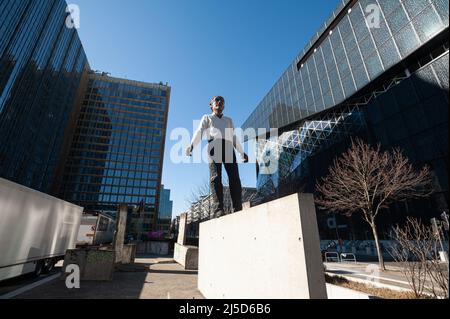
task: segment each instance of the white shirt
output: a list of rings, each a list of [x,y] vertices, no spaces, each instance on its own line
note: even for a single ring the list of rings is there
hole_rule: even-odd
[[[241,144],[237,138],[236,138],[234,130],[235,130],[233,122],[231,118],[224,116],[220,117],[213,113],[208,115],[204,115],[201,120],[200,124],[194,135],[191,143],[194,148],[200,141],[204,132],[206,131],[208,141],[215,139],[223,139],[232,142],[236,149],[240,154],[242,158],[245,153]]]

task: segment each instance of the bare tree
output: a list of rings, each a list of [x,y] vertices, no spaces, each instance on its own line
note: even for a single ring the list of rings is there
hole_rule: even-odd
[[[191,190],[190,196],[187,200],[189,206],[193,207],[197,206],[200,212],[199,218],[202,219],[202,215],[211,216],[212,212],[212,205],[210,185],[209,180],[204,179],[197,187]]]
[[[211,194],[210,189],[210,184],[208,180],[204,179],[196,188],[192,189],[189,197],[187,200],[188,204],[190,205],[194,204],[203,198],[210,195]]]
[[[398,226],[393,228],[393,239],[395,240],[395,244],[391,247],[390,253],[396,262],[401,263],[403,272],[410,286],[414,293],[416,298],[420,298],[424,295],[426,279],[427,279],[427,267],[426,263],[427,257],[432,251],[432,247],[428,232],[425,226],[421,224],[418,220],[408,217],[406,225],[403,229]]]
[[[409,217],[408,216],[406,225],[402,228],[398,226],[393,228],[393,238],[395,241],[395,245],[391,247],[391,254],[396,261],[402,263],[402,270],[412,290],[413,290],[417,299],[423,297],[426,291],[437,298],[448,298],[448,283],[449,278],[448,265],[440,262],[439,251],[436,238],[434,236],[431,227],[423,225],[419,220]]]
[[[395,149],[392,153],[386,151],[382,152],[379,144],[375,149],[360,140],[353,141],[350,149],[339,158],[334,160],[334,164],[329,169],[329,174],[316,184],[316,188],[318,195],[316,201],[319,207],[333,213],[339,212],[349,217],[356,212],[362,213],[363,218],[371,227],[376,245],[380,268],[385,270],[384,260],[380,246],[376,224],[376,218],[381,210],[388,207],[392,202],[401,201],[413,198],[428,196],[432,191],[431,177],[429,173],[429,169],[426,165],[420,172],[416,172],[413,167],[399,149]]]

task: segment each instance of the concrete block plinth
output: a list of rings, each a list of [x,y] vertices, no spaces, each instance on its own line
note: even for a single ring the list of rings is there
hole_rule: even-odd
[[[198,268],[198,262],[199,252],[198,247],[181,245],[177,243],[175,243],[174,252],[174,260],[181,265],[187,270],[197,270]]]
[[[150,254],[163,256],[167,256],[169,253],[169,248],[170,242],[168,241],[150,241],[146,242],[141,242],[137,244],[137,253],[140,254]]]
[[[121,263],[124,264],[132,264],[135,262],[136,252],[136,244],[127,244],[123,246],[122,255],[122,259]]]
[[[97,250],[76,249],[72,250],[68,250],[65,257],[63,268],[64,272],[68,265],[78,265],[80,272],[80,280],[85,281],[111,281],[113,277],[115,256],[115,252],[111,250]]]
[[[216,219],[200,224],[199,247],[199,265],[198,288],[206,298],[221,299],[326,299],[327,296],[314,201],[313,194],[295,194]]]

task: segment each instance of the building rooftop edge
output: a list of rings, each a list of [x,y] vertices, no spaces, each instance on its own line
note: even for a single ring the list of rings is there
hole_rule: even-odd
[[[126,79],[117,77],[110,76],[110,73],[104,72],[98,72],[91,70],[89,72],[89,77],[91,77],[101,79],[107,79],[108,81],[128,84],[136,86],[147,87],[162,87],[170,89],[172,88],[168,85],[167,81],[165,85],[163,82],[155,83],[153,83],[141,81]]]
[[[300,50],[300,52],[296,55],[291,63],[285,68],[281,74],[276,80],[267,93],[262,97],[257,105],[253,109],[241,125],[245,128],[249,119],[250,119],[254,112],[256,112],[259,106],[270,91],[280,80],[287,71],[293,64],[296,65],[305,57],[313,46],[317,41],[325,32],[330,25],[332,25],[339,15],[345,8],[349,2],[354,0],[339,0],[337,7],[332,11],[327,19],[320,28]]]

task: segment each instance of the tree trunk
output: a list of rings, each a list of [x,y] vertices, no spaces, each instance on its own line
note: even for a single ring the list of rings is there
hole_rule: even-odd
[[[382,253],[378,237],[377,230],[376,226],[374,222],[373,222],[370,224],[373,232],[374,239],[376,244],[377,252],[379,260],[379,266],[381,270],[386,270],[384,262],[383,253]]]

